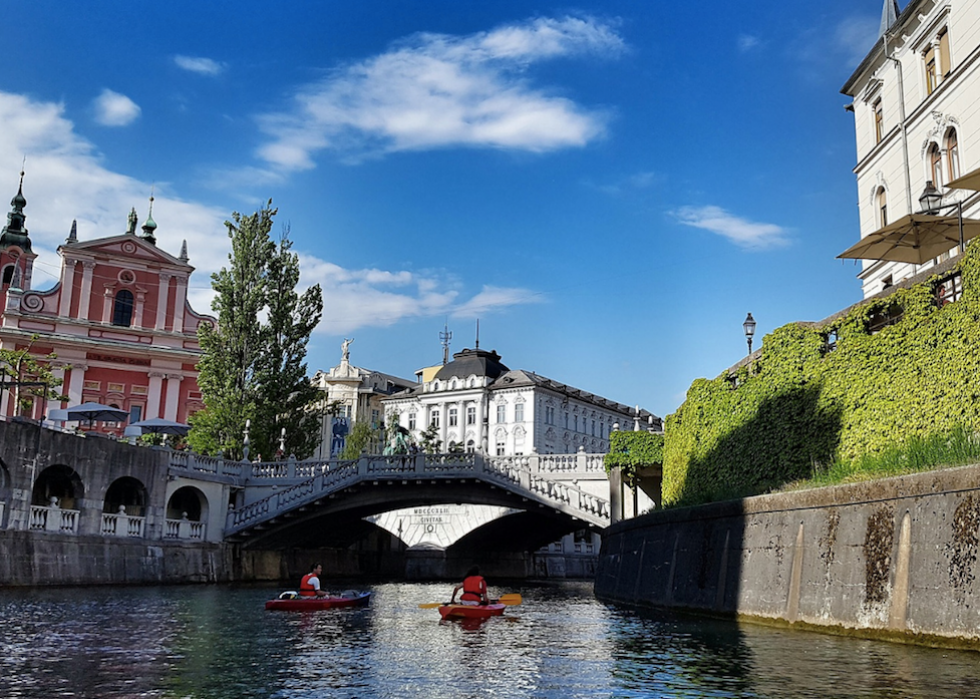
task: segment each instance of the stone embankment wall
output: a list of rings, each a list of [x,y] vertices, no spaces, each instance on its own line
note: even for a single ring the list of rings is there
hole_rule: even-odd
[[[980,648],[980,585],[977,558],[980,547],[980,465],[869,482],[757,497],[699,507],[661,511],[612,525],[604,533],[594,589],[598,599],[639,607],[683,609],[859,636],[942,646]]]

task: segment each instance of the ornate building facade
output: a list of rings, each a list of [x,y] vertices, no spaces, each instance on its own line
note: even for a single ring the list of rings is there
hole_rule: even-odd
[[[187,302],[188,282],[194,269],[188,262],[186,242],[177,258],[157,247],[151,197],[149,214],[138,235],[136,209],[129,214],[128,227],[123,233],[84,241],[79,240],[75,221],[66,242],[57,249],[61,259],[60,279],[50,290],[34,290],[31,283],[34,258],[26,221],[23,176],[0,240],[0,347],[19,350],[31,344],[31,353],[40,357],[53,353],[58,356],[51,369],[64,382],[60,390],[70,398],[66,405],[56,401],[35,401],[26,416],[40,420],[69,405],[95,401],[128,411],[131,421],[157,417],[183,422],[204,404],[197,384],[197,363],[200,353],[196,332],[202,323],[213,323],[215,319],[196,313]],[[0,392],[0,415],[13,416],[16,410],[9,390]],[[124,423],[107,423],[94,429],[121,435]]]
[[[857,153],[856,173],[859,198],[860,231],[862,238],[908,214],[921,212],[920,198],[930,182],[942,193],[944,206],[961,202],[965,217],[980,213],[980,194],[946,188],[947,183],[980,165],[980,4],[972,0],[913,0],[901,11],[896,0],[885,0],[878,41],[840,91],[854,100],[847,108],[854,113]],[[884,261],[864,261],[859,277],[866,298],[959,252],[956,245],[950,251],[922,265]]]
[[[496,352],[477,349],[464,349],[438,370],[433,378],[383,400],[386,423],[396,417],[400,425],[408,430],[413,441],[419,442],[421,433],[431,425],[436,425],[443,452],[455,449],[501,456],[518,456],[531,454],[604,453],[608,450],[610,432],[617,428],[625,430],[644,429],[662,432],[662,419],[644,410],[629,407],[524,370],[509,370]]]

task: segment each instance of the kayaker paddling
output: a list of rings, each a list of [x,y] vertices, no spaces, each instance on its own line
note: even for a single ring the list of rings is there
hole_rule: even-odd
[[[300,597],[327,597],[327,592],[321,589],[319,577],[322,571],[322,566],[318,563],[313,563],[311,567],[310,573],[306,574],[302,579],[299,590]]]
[[[464,605],[474,606],[479,605],[486,605],[490,604],[487,589],[487,584],[484,578],[480,574],[479,567],[474,565],[467,572],[463,582],[454,587],[450,604],[455,604],[457,593],[462,589],[462,595],[460,595],[460,603]]]

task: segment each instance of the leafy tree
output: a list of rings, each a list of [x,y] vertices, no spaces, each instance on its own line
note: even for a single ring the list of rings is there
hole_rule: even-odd
[[[323,307],[322,294],[318,284],[300,293],[296,290],[300,275],[298,255],[292,252],[287,226],[269,259],[266,270],[267,321],[260,330],[261,352],[256,365],[256,383],[260,399],[256,407],[253,440],[262,453],[274,453],[279,447],[280,434],[285,430],[285,455],[293,454],[304,459],[313,453],[320,439],[320,417],[317,411],[309,408],[320,400],[321,392],[307,377],[306,351],[310,335],[321,319]]]
[[[423,452],[427,454],[438,454],[442,445],[442,441],[438,436],[439,428],[435,423],[431,423],[420,435],[420,446]]]
[[[359,421],[354,423],[346,439],[344,448],[339,457],[344,460],[351,460],[359,458],[362,453],[368,452],[381,436],[381,430],[372,427],[365,421]]]
[[[0,349],[0,391],[5,390],[12,392],[17,409],[16,414],[23,415],[29,413],[33,405],[34,399],[67,401],[68,397],[55,389],[63,384],[63,379],[55,377],[50,367],[50,363],[58,358],[54,352],[39,358],[31,352],[39,336],[32,335],[27,345],[19,349]]]
[[[206,407],[191,417],[190,443],[195,450],[210,453],[221,451],[229,458],[242,458],[245,421],[251,418],[251,455],[272,455],[278,448],[281,429],[286,428],[286,451],[302,459],[312,454],[320,425],[314,405],[320,395],[306,377],[305,354],[309,336],[322,314],[322,297],[318,285],[300,294],[295,291],[299,280],[298,256],[292,252],[287,230],[276,245],[269,236],[277,210],[271,207],[271,199],[263,209],[247,217],[235,212],[226,224],[232,247],[228,266],[211,276],[216,295],[211,308],[217,313],[217,328],[203,326],[198,333],[203,353],[198,381]],[[260,319],[263,314],[268,318],[264,324]]]

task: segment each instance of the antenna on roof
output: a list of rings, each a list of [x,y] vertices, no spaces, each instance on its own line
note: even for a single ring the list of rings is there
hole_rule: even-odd
[[[479,319],[477,319],[476,324],[476,334],[475,349],[479,349]]]
[[[449,342],[452,337],[452,332],[448,331],[448,323],[444,327],[444,331],[440,332],[439,336],[444,350],[443,365],[447,364],[449,360]]]

